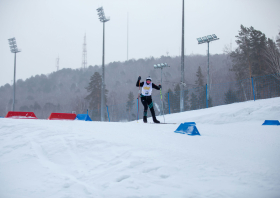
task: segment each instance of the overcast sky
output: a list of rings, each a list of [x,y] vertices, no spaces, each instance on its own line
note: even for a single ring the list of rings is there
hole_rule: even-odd
[[[80,68],[82,64],[82,47],[85,33],[87,42],[87,59],[88,65],[102,65],[102,24],[98,18],[96,8],[103,6],[106,16],[110,16],[110,21],[105,24],[105,64],[115,61],[127,61],[127,24],[128,26],[128,59],[138,59],[152,56],[159,57],[168,53],[172,56],[180,56],[182,16],[182,0],[0,0],[0,86],[8,83],[12,84],[13,76],[14,55],[10,52],[8,38],[16,37],[18,47],[23,51],[17,54],[17,79],[25,79],[38,74],[48,74],[56,70],[55,63],[58,54],[60,59],[59,68]],[[268,38],[276,37],[280,29],[280,0],[185,0],[185,54],[206,54],[207,44],[198,45],[196,38],[214,33],[221,39],[210,44],[210,54],[223,53],[224,46],[232,42],[233,50],[236,46],[235,39],[241,24],[247,27],[252,26],[266,34]],[[185,64],[186,70],[189,65]]]

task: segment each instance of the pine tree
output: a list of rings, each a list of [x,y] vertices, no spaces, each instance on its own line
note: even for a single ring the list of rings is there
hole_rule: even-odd
[[[170,109],[171,113],[181,112],[180,111],[180,96],[181,92],[180,85],[179,83],[175,85],[174,92],[170,89],[168,89],[169,95],[170,105]],[[189,98],[188,93],[190,92],[187,90],[188,89],[184,90],[184,110],[186,111],[190,109]],[[165,106],[165,110],[164,110],[166,113],[169,112],[168,99],[168,93],[166,93],[164,97],[164,100],[166,104]]]
[[[169,94],[170,109],[170,113],[173,113],[173,104],[174,96],[173,91],[169,88],[167,92],[167,93],[164,94],[164,110],[165,114],[168,114],[169,113],[169,109],[168,96],[168,92]]]
[[[225,104],[230,104],[236,102],[237,102],[237,96],[235,92],[233,91],[231,90],[233,89],[229,89],[225,94],[225,99],[224,100]]]
[[[198,98],[196,94],[192,93],[191,95],[190,104],[190,109],[193,110],[198,109]]]
[[[201,68],[199,65],[198,70],[196,74],[197,78],[197,80],[195,82],[196,87],[197,85],[196,91],[198,95],[197,109],[204,108],[206,107],[206,87],[204,83],[204,77],[201,70]]]
[[[135,104],[134,99],[133,93],[131,90],[128,95],[128,100],[126,106],[126,110],[128,113],[128,119],[129,121],[133,119],[131,119],[131,114],[134,104]]]
[[[184,104],[184,109],[185,111],[190,110],[190,105],[189,98],[188,93],[189,95],[189,90],[187,89],[185,90],[184,91],[184,101],[185,99]]]
[[[264,61],[264,56],[262,56],[264,50],[266,45],[266,41],[267,39],[265,35],[260,31],[256,30],[252,27],[250,27],[250,45],[252,53],[251,55],[252,63],[252,77],[257,76],[265,75],[267,70],[267,67]]]
[[[276,79],[280,80],[280,39],[276,40],[276,42],[271,39],[268,39],[266,45],[266,47],[263,54],[265,58],[265,61],[268,66],[270,69],[270,73],[273,73],[275,78],[278,78]],[[278,45],[277,43],[278,41]]]
[[[235,51],[231,52],[230,56],[233,64],[232,69],[235,73],[236,78],[239,82],[238,83],[239,88],[238,92],[243,94],[244,100],[248,100],[252,94],[253,90],[252,84],[249,83],[247,86],[250,85],[250,92],[248,93],[245,91],[248,89],[245,82],[240,80],[246,79],[250,79],[251,77],[263,75],[267,73],[268,67],[265,61],[264,52],[266,45],[267,37],[260,31],[256,30],[252,27],[248,28],[241,25],[241,29],[238,34],[236,42],[238,47]],[[264,89],[263,84],[254,90],[258,94]]]
[[[36,102],[35,101],[33,108],[35,110],[41,110],[41,106]]]
[[[279,31],[276,42],[279,50],[280,50],[280,31]]]
[[[232,71],[234,71],[236,75],[236,79],[238,80],[247,78],[252,76],[251,75],[252,65],[250,57],[251,51],[249,43],[250,39],[250,35],[249,28],[247,28],[242,25],[241,24],[241,29],[236,37],[237,38],[236,42],[238,46],[238,48],[230,54],[231,58],[233,62],[233,67]]]
[[[89,109],[92,111],[91,116],[92,120],[99,121],[101,120],[101,108],[100,110],[101,104],[101,91],[102,79],[101,75],[97,72],[96,72],[91,76],[90,81],[88,87],[86,87],[87,92],[89,92],[89,96],[88,94],[85,98],[89,103]],[[105,103],[106,105],[108,90],[105,89]],[[106,116],[105,114],[104,117]]]
[[[208,107],[213,107],[212,98],[213,97],[209,96],[208,105]]]
[[[173,102],[172,108],[174,113],[179,112],[180,112],[180,91],[181,91],[179,83],[175,86],[174,91],[173,97],[173,101],[172,104]]]
[[[204,86],[204,79],[203,81],[204,77],[202,73],[201,67],[199,65],[197,72],[196,71],[197,80],[195,81],[195,85],[198,86]]]

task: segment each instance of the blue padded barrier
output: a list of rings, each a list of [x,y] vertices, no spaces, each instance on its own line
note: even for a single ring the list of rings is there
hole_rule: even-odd
[[[265,120],[265,122],[261,125],[280,125],[280,122],[277,120]]]
[[[177,129],[175,129],[177,130],[173,132],[177,133],[186,134],[192,136],[196,135],[200,135],[200,134],[196,126],[196,123],[194,122],[184,122],[186,123],[181,123]]]
[[[88,121],[92,121],[88,114],[79,114],[77,115],[75,120],[79,120]]]

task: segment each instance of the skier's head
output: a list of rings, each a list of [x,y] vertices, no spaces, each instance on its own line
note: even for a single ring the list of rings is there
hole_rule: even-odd
[[[152,78],[149,76],[150,77],[146,78],[146,82],[148,85],[152,82]]]

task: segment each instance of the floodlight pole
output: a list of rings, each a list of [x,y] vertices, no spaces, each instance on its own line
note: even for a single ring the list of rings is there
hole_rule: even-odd
[[[209,70],[209,55],[210,57],[209,50],[209,43],[212,41],[218,40],[217,36],[214,33],[213,35],[209,35],[201,38],[196,39],[198,40],[198,44],[206,43],[207,41],[208,50],[207,54],[208,58],[207,76],[207,85],[206,90],[207,88],[206,96],[207,94],[206,98],[207,100],[206,106],[208,109],[209,99],[210,81],[209,83],[210,79]]]
[[[15,111],[15,100],[16,84],[16,53],[19,53],[20,51],[17,47],[16,43],[16,39],[15,38],[12,38],[8,39],[10,47],[11,52],[15,54],[14,59],[14,77],[13,92],[13,110],[11,111]]]
[[[105,95],[104,97],[105,91],[104,89],[105,85],[105,73],[104,75],[105,71],[104,65],[105,53],[105,22],[103,22],[103,46],[102,61],[102,78],[101,93],[101,121],[104,121],[104,113]]]
[[[162,84],[162,79],[163,67],[161,67],[161,86]]]
[[[110,19],[105,17],[105,16],[104,12],[103,7],[101,7],[97,9],[100,21],[103,23],[103,43],[102,60],[102,76],[101,93],[101,121],[104,121],[104,117],[105,103],[105,68],[104,64],[105,56],[105,22],[109,21]]]
[[[183,0],[182,11],[182,36],[181,53],[181,82],[180,86],[181,84],[180,97],[180,112],[183,112],[184,110],[184,89],[183,91],[184,87],[184,0]]]
[[[16,82],[15,78],[16,80],[16,53],[14,53],[14,77],[13,92],[13,111],[15,111],[15,96],[16,84],[15,80]]]
[[[208,44],[208,62],[207,77],[207,107],[208,109],[209,99],[209,91],[210,86],[209,82],[210,84],[209,79],[210,81],[209,72],[209,41],[207,42]]]

